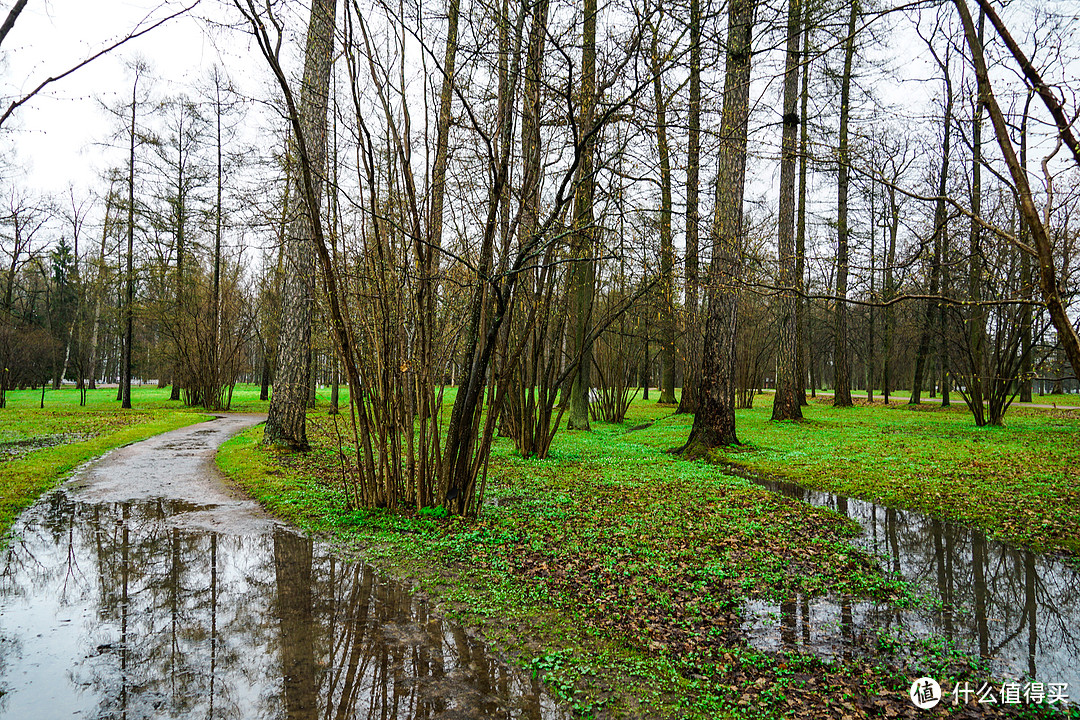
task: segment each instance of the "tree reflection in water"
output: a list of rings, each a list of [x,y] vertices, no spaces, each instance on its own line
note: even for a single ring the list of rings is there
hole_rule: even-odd
[[[753,600],[747,604],[745,629],[752,643],[761,648],[806,648],[823,655],[847,655],[860,649],[873,651],[879,629],[895,631],[903,638],[941,637],[988,661],[990,670],[1005,676],[1068,683],[1076,700],[1080,684],[1080,574],[1060,560],[1013,547],[987,538],[984,533],[912,512],[885,508],[869,502],[806,489],[793,484],[740,472],[742,476],[779,493],[816,506],[828,507],[859,521],[865,532],[857,542],[880,557],[883,568],[914,582],[921,591],[936,599],[939,611],[901,611],[885,603],[854,602],[849,598],[789,598],[777,605]]]
[[[362,563],[342,562],[328,548],[269,522],[267,534],[232,535],[184,527],[183,514],[206,508],[174,501],[92,504],[58,491],[24,514],[16,530],[17,540],[4,551],[0,599],[0,718],[37,717],[46,702],[52,715],[109,718],[369,718],[564,718],[530,677],[492,658],[481,644],[462,629],[432,615],[424,601]]]

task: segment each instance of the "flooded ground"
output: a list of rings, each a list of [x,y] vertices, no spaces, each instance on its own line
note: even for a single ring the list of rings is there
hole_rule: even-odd
[[[5,442],[0,442],[0,463],[12,461],[32,452],[43,449],[90,439],[94,435],[87,433],[61,433]]]
[[[753,601],[747,608],[745,629],[754,645],[764,648],[804,648],[827,655],[840,655],[876,647],[880,629],[904,638],[925,639],[935,635],[976,656],[985,658],[994,673],[1007,678],[1036,680],[1048,683],[1068,683],[1071,702],[1080,701],[1080,573],[1060,559],[1027,551],[987,538],[982,532],[908,511],[890,509],[869,502],[818,491],[732,469],[737,474],[777,492],[813,505],[831,508],[858,521],[865,533],[855,542],[880,557],[885,568],[911,581],[941,609],[933,611],[901,612],[886,604],[856,602],[843,598],[791,598],[779,605]],[[952,680],[987,680],[986,672],[973,671],[971,677]]]
[[[288,529],[223,482],[213,466],[213,452],[227,438],[260,418],[232,416],[165,434],[109,454],[23,514],[13,531],[16,537],[0,560],[0,718],[402,718],[560,718],[567,717],[528,675],[497,660],[463,628],[433,615],[425,601],[363,563],[343,562],[328,548]]]

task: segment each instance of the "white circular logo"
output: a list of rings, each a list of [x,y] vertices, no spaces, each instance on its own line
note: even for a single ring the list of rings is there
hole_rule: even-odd
[[[938,705],[941,699],[941,690],[938,682],[931,678],[927,677],[923,677],[914,681],[910,689],[909,695],[911,700],[915,706],[921,709],[929,709]]]

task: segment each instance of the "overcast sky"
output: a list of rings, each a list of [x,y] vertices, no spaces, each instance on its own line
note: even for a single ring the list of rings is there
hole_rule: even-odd
[[[241,34],[223,32],[209,33],[205,16],[221,13],[225,6],[217,0],[202,0],[195,14],[175,19],[50,87],[16,112],[0,141],[15,149],[17,160],[25,169],[28,186],[45,191],[63,191],[69,183],[84,188],[96,185],[105,168],[124,162],[123,150],[104,146],[115,132],[115,122],[100,106],[125,101],[131,90],[127,61],[137,54],[150,63],[155,91],[159,96],[198,82],[215,63],[225,63],[235,77],[248,78],[258,69]],[[12,98],[24,95],[45,79],[64,71],[143,24],[148,25],[190,4],[169,0],[30,0],[0,52],[0,92],[5,110]],[[5,17],[11,1],[0,2]]]

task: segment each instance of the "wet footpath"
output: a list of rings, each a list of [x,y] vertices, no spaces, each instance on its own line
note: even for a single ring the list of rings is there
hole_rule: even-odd
[[[533,720],[568,717],[528,674],[499,661],[465,629],[437,616],[423,599],[364,563],[343,560],[324,544],[305,537],[271,518],[216,471],[212,456],[226,439],[263,418],[231,415],[164,434],[106,454],[24,513],[13,529],[13,540],[0,556],[0,719],[94,718],[401,718],[519,718]]]

